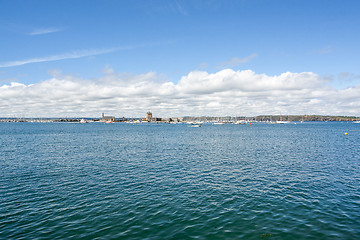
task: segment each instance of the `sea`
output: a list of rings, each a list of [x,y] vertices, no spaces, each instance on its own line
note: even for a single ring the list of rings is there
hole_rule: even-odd
[[[360,124],[349,122],[312,122],[280,124],[253,123],[244,125],[226,124],[222,125],[204,124],[199,128],[187,124],[148,123],[144,124],[110,123],[29,123],[0,123],[0,239],[355,239],[360,239]]]

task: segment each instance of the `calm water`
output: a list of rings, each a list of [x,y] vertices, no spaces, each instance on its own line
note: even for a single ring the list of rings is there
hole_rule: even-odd
[[[241,125],[204,125],[200,128],[193,128],[186,125],[146,124],[133,125],[124,123],[104,124],[100,123],[80,124],[56,123],[0,123],[0,239],[360,239],[360,124],[348,123],[305,123],[278,125],[263,124]]]

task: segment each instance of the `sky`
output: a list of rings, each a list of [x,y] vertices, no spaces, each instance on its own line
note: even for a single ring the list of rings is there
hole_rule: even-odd
[[[144,117],[147,111],[152,111],[155,117],[208,116],[253,116],[265,114],[284,115],[307,114],[360,116],[360,1],[352,0],[204,0],[139,0],[129,1],[107,0],[50,1],[0,0],[0,117],[100,117],[102,112],[119,117]]]

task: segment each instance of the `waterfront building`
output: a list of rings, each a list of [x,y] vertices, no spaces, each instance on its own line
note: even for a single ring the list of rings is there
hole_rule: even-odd
[[[153,121],[152,120],[152,111],[151,113],[150,111],[146,113],[146,120],[149,122]]]
[[[104,113],[102,113],[102,117],[101,121],[107,122],[108,121],[114,122],[115,120],[115,116],[105,116]]]

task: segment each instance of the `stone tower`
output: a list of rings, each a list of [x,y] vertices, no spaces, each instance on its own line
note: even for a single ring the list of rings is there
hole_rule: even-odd
[[[151,122],[152,118],[152,114],[150,111],[146,113],[146,120],[149,122]]]

